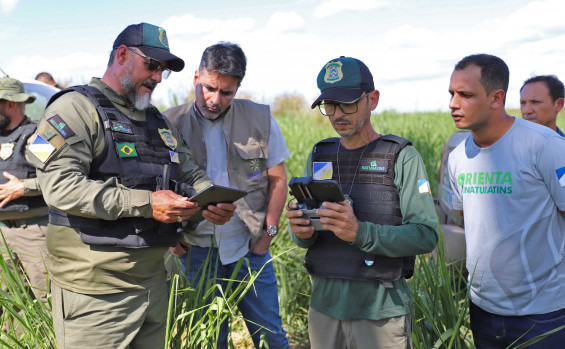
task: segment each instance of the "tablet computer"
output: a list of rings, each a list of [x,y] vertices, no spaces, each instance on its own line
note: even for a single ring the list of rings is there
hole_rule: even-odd
[[[206,209],[208,205],[215,205],[219,203],[232,203],[247,195],[247,192],[242,190],[226,187],[218,185],[212,184],[189,198],[189,202],[190,201],[198,203],[200,210],[193,216],[188,220],[200,220],[202,217],[202,209]]]
[[[209,205],[214,205],[220,203],[232,203],[247,195],[247,192],[242,190],[226,187],[218,185],[212,184],[189,198],[189,201],[197,202],[202,209]]]
[[[311,176],[309,177],[293,177],[289,183],[289,187],[291,190],[290,194],[294,196],[299,203],[307,205],[310,209],[315,208],[319,208],[324,201],[333,202],[340,202],[346,200],[337,181],[328,179],[324,180],[313,180]]]

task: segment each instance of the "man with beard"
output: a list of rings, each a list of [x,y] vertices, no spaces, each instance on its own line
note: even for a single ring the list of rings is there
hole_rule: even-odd
[[[269,249],[271,242],[275,236],[287,193],[286,174],[284,161],[289,155],[282,133],[268,106],[243,99],[234,98],[246,73],[246,58],[244,52],[236,43],[220,42],[205,49],[193,80],[196,95],[194,100],[163,112],[188,141],[196,162],[204,168],[215,183],[248,191],[248,195],[239,201],[233,220],[221,227],[215,227],[208,222],[202,222],[196,229],[183,232],[182,246],[178,246],[173,253],[177,255],[182,269],[188,268],[188,275],[191,281],[196,283],[209,254],[213,259],[212,265],[221,264],[215,276],[212,271],[209,276],[225,287],[228,283],[222,280],[230,279],[233,272],[238,280],[249,279],[249,270],[258,273],[252,288],[238,304],[254,343],[259,349],[261,340],[265,336],[269,348],[289,348],[279,313],[277,285]],[[228,321],[223,321],[215,348],[228,348]],[[244,257],[247,262],[237,271],[238,260]]]
[[[326,63],[318,74],[317,83],[321,93],[311,107],[319,106],[320,112],[327,117],[340,138],[328,138],[317,143],[307,161],[304,176],[312,176],[314,180],[331,179],[338,181],[346,200],[339,202],[324,202],[316,211],[324,230],[316,230],[295,203],[289,204],[286,215],[289,219],[292,240],[299,246],[308,249],[305,259],[306,270],[312,275],[313,286],[308,315],[308,330],[312,349],[343,348],[412,348],[411,292],[406,281],[412,275],[415,255],[431,252],[437,244],[437,219],[425,168],[421,157],[408,140],[392,135],[382,135],[375,131],[370,121],[371,113],[378,105],[380,93],[375,89],[372,75],[366,65],[358,59],[342,56]]]
[[[25,92],[23,84],[16,79],[5,77],[0,79],[0,172],[3,176],[0,179],[0,227],[7,246],[4,245],[4,240],[0,239],[0,244],[6,263],[11,266],[10,259],[5,248],[10,248],[12,256],[17,266],[25,271],[34,292],[47,305],[47,267],[50,261],[45,244],[45,233],[47,226],[47,207],[42,197],[38,186],[35,167],[25,159],[25,148],[28,141],[36,129],[36,123],[32,122],[25,114],[26,104],[35,102],[36,97]]]
[[[37,167],[39,182],[50,210],[46,244],[53,257],[51,272],[54,326],[59,348],[95,347],[100,348],[158,348],[164,345],[168,297],[163,256],[169,246],[174,246],[178,240],[177,225],[198,211],[197,205],[176,192],[189,185],[199,191],[212,182],[191,159],[189,150],[176,130],[150,103],[151,94],[158,83],[172,71],[181,71],[184,66],[183,60],[170,53],[165,29],[146,23],[142,23],[125,28],[115,40],[106,72],[101,79],[93,78],[89,84],[62,91],[51,100],[38,126],[36,134],[28,149],[29,156]],[[233,214],[235,204],[219,204],[202,208],[204,218],[216,224],[224,224]]]

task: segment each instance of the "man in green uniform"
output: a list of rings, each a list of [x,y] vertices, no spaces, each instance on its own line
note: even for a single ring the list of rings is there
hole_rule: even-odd
[[[53,257],[51,273],[54,324],[59,348],[161,348],[164,344],[168,297],[166,285],[163,255],[169,246],[174,246],[178,240],[176,224],[192,216],[199,208],[185,197],[166,188],[181,188],[183,182],[199,190],[212,183],[204,172],[192,161],[189,150],[176,130],[150,103],[151,94],[158,83],[172,71],[181,71],[184,66],[183,60],[170,53],[165,29],[146,23],[127,26],[115,40],[106,72],[101,79],[93,78],[88,85],[60,92],[46,109],[28,150],[37,168],[39,182],[50,210],[46,244]],[[220,204],[203,208],[203,217],[216,224],[224,224],[233,214],[234,204]]]
[[[405,279],[411,276],[415,255],[431,252],[437,243],[437,219],[425,168],[421,157],[408,140],[392,135],[381,135],[374,130],[370,121],[371,111],[376,108],[379,100],[379,91],[375,89],[372,75],[364,63],[351,57],[341,57],[330,61],[320,71],[317,81],[321,94],[311,107],[319,106],[321,112],[328,117],[340,138],[330,138],[317,143],[307,162],[304,175],[313,176],[314,180],[333,179],[338,182],[347,199],[342,202],[325,202],[316,211],[323,230],[315,230],[296,204],[290,204],[286,215],[289,219],[292,240],[299,246],[308,249],[304,264],[314,280],[308,317],[311,348],[411,348],[411,294]]]
[[[5,261],[10,267],[11,263],[6,248],[10,248],[12,257],[17,265],[26,273],[35,295],[47,304],[47,268],[50,259],[48,255],[45,243],[45,233],[47,225],[47,207],[41,195],[37,181],[35,167],[25,159],[25,147],[30,137],[35,132],[36,126],[25,114],[26,104],[35,102],[36,97],[25,92],[23,84],[16,79],[5,77],[0,79],[0,214],[0,229],[6,242],[5,247],[4,240],[0,239],[0,245]]]

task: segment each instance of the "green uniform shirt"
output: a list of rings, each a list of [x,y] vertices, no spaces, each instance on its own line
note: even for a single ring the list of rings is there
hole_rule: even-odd
[[[403,224],[398,226],[382,225],[366,222],[359,222],[356,238],[352,243],[365,252],[392,257],[401,257],[431,252],[438,242],[437,229],[438,222],[431,193],[419,189],[418,180],[427,180],[427,175],[421,156],[413,147],[407,146],[399,153],[395,166],[395,177],[394,182],[400,192],[400,206],[403,217]],[[313,284],[310,306],[319,311],[341,320],[366,319],[376,320],[409,314],[412,302],[410,290],[404,278],[394,282],[392,288],[385,288],[380,281],[363,281],[318,277],[312,276]],[[302,240],[291,232],[291,237],[298,246],[308,248],[316,241],[316,233],[311,239]],[[312,154],[309,155],[303,176],[312,176]]]
[[[68,136],[52,155],[44,163],[28,150],[28,157],[37,168],[38,179],[46,202],[51,207],[64,212],[85,217],[113,220],[125,217],[152,217],[151,191],[129,189],[118,183],[116,177],[105,181],[88,179],[90,164],[104,149],[104,131],[95,107],[88,98],[77,92],[69,92],[62,96],[46,109],[37,129],[38,134],[44,134],[48,124],[46,120],[57,113],[74,135]],[[47,248],[53,256],[50,272],[51,279],[61,287],[75,292],[87,294],[106,294],[149,287],[165,281],[165,273],[163,257],[167,247],[130,249],[107,246],[90,246],[82,243],[77,229],[61,226],[49,225],[47,232]],[[183,143],[177,130],[167,121],[170,129],[178,144],[177,150],[181,166],[179,178],[199,190],[212,183],[204,172],[190,159],[190,151]],[[103,92],[119,110],[132,120],[145,121],[145,112],[128,107],[125,97],[119,94],[99,79],[95,78],[89,83]],[[56,132],[48,142],[55,145],[64,139]]]

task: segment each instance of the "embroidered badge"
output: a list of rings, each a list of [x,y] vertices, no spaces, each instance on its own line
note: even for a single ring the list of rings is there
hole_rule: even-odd
[[[260,178],[261,174],[259,163],[259,160],[257,159],[252,159],[254,160],[250,160],[249,167],[251,171],[251,173],[247,175],[247,178],[250,179],[255,180]]]
[[[172,136],[172,132],[168,129],[160,129],[159,127],[158,131],[161,137],[164,142],[171,150],[175,150],[177,148],[178,144],[176,139]]]
[[[430,193],[431,195],[431,191],[429,183],[427,179],[418,179],[418,183],[419,193]]]
[[[359,163],[359,169],[363,172],[375,172],[386,173],[388,169],[388,161],[386,160],[381,159],[375,160],[366,159],[362,159]]]
[[[55,150],[56,148],[46,140],[39,135],[36,134],[33,140],[27,149],[33,154],[43,163],[44,163]]]
[[[113,121],[112,119],[110,127],[112,131],[118,132],[122,133],[133,134],[131,127],[129,124],[116,121]]]
[[[57,133],[57,132],[50,128],[48,130],[44,132],[41,136],[46,140],[48,141],[54,137]]]
[[[12,156],[14,147],[16,145],[13,143],[2,143],[0,147],[0,157],[2,160],[6,160]]]
[[[136,151],[135,146],[133,143],[116,143],[116,147],[117,149],[118,155],[120,158],[131,157],[137,157],[138,155]]]
[[[47,120],[54,129],[65,139],[75,134],[74,132],[64,121],[58,114],[56,114]]]
[[[326,66],[326,72],[324,77],[324,81],[328,83],[334,83],[341,80],[343,78],[343,74],[341,68],[343,64],[339,61],[335,62],[331,61],[333,62],[329,62]]]
[[[158,28],[159,34],[159,41],[167,48],[169,48],[168,40],[167,37],[166,32],[164,28]]]
[[[256,159],[254,159],[250,161],[250,165],[249,165],[253,173],[259,171],[259,161]]]
[[[178,163],[180,163],[179,159],[179,155],[178,153],[173,151],[169,151],[170,155],[171,162]]]
[[[313,180],[331,179],[333,175],[333,171],[332,162],[313,162]]]
[[[557,178],[561,187],[564,187],[565,185],[565,167],[563,167],[556,170],[556,172]]]

